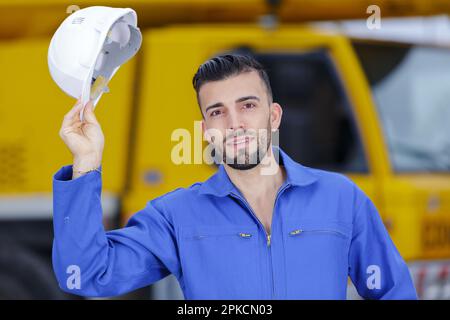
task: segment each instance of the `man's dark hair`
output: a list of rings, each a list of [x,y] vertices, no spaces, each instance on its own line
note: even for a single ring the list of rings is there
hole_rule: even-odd
[[[199,92],[201,86],[207,82],[224,80],[229,77],[248,72],[257,71],[261,79],[266,86],[269,102],[272,102],[272,92],[268,76],[263,66],[251,56],[235,54],[226,54],[217,56],[207,61],[200,66],[193,78],[193,85],[197,95],[197,100],[200,107]]]

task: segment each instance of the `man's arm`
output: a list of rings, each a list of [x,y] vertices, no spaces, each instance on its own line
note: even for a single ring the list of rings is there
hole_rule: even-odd
[[[366,299],[417,299],[416,291],[407,266],[396,248],[389,235],[373,202],[355,185],[356,195],[356,209],[353,219],[353,233],[349,255],[349,274],[360,296]]]
[[[179,277],[180,269],[173,227],[166,217],[164,206],[161,198],[150,201],[144,209],[134,214],[125,227],[121,229],[105,232],[102,222],[101,191],[102,186],[101,175],[98,171],[91,172],[72,180],[72,166],[65,166],[54,175],[53,182],[54,232],[53,252],[52,257],[54,270],[61,289],[69,293],[86,296],[112,296],[122,294],[153,283],[171,273]]]
[[[54,175],[53,182],[54,239],[52,257],[54,270],[60,286],[63,290],[75,294],[87,296],[109,296],[118,295],[152,283],[172,273],[179,278],[180,269],[173,227],[164,208],[162,198],[148,202],[145,208],[135,214],[123,229],[105,232],[102,222],[101,191],[102,187],[101,172],[92,170],[101,167],[101,163],[104,144],[104,137],[101,127],[94,114],[92,100],[86,104],[84,121],[80,120],[81,103],[79,99],[74,106],[64,117],[59,134],[73,156],[73,166],[65,166]]]

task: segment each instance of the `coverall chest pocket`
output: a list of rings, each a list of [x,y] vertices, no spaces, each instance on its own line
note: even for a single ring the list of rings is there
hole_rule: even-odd
[[[181,229],[180,255],[186,289],[194,299],[200,299],[242,299],[253,299],[258,298],[259,288],[261,280],[258,246],[258,235],[256,226],[192,226]]]
[[[348,256],[351,239],[351,225],[346,223],[330,221],[308,221],[296,220],[287,222],[284,227],[284,237],[286,249],[286,256],[285,254],[287,273],[288,293],[295,298],[340,299],[345,299],[347,283],[348,269]],[[302,297],[298,288],[308,286],[308,297]]]

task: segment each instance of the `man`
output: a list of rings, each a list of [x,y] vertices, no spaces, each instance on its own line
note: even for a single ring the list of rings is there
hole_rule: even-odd
[[[54,230],[53,265],[60,286],[64,291],[85,296],[114,296],[154,283],[170,274],[175,275],[186,299],[345,299],[348,275],[362,297],[372,299],[416,299],[416,293],[407,267],[391,240],[373,203],[352,181],[340,174],[309,168],[295,162],[277,146],[272,145],[272,133],[278,129],[282,116],[282,107],[273,101],[269,80],[262,66],[252,58],[238,55],[222,55],[201,64],[193,80],[203,119],[203,129],[214,151],[216,160],[222,160],[217,173],[203,183],[196,183],[187,188],[180,188],[148,202],[145,208],[133,215],[124,228],[105,232],[102,225],[101,190],[101,163],[104,139],[101,128],[92,110],[92,103],[87,105],[85,122],[79,122],[79,103],[65,117],[59,134],[74,156],[73,165],[63,167],[54,175]]]

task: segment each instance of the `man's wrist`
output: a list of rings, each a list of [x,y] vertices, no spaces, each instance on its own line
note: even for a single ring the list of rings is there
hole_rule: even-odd
[[[77,178],[88,173],[93,171],[97,171],[97,172],[101,173],[101,171],[100,166],[91,169],[85,170],[79,170],[74,166],[72,166],[72,180]]]
[[[72,175],[72,179],[75,179],[79,177],[92,171],[97,171],[101,172],[100,170],[101,162],[100,160],[93,157],[91,158],[75,159],[74,160],[72,168],[73,173]]]

